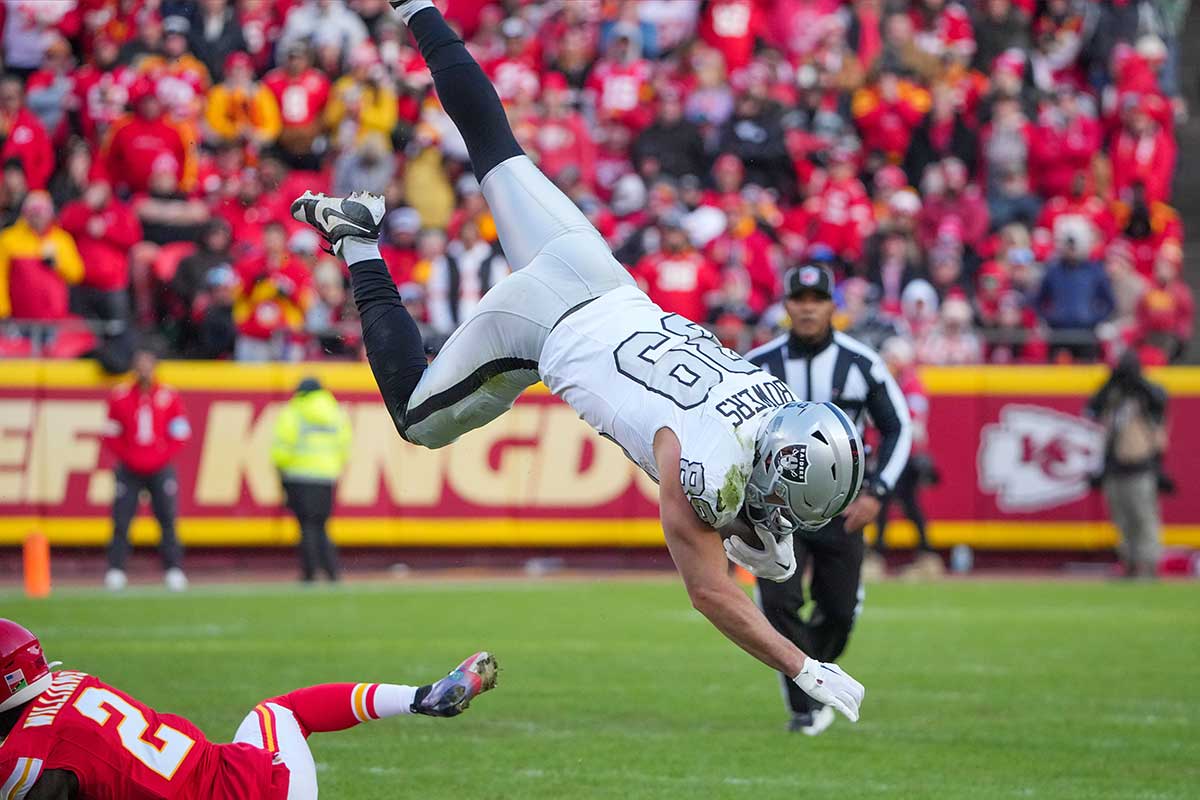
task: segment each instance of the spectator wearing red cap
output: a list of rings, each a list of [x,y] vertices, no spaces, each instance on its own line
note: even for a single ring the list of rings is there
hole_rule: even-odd
[[[86,318],[108,320],[128,320],[129,252],[143,238],[141,225],[129,206],[113,197],[111,187],[107,180],[94,180],[85,190],[82,198],[65,206],[60,215],[60,225],[74,238],[84,265],[82,282],[75,292],[78,312]]]
[[[694,322],[703,323],[708,321],[714,293],[722,286],[721,273],[711,261],[692,247],[679,214],[665,216],[660,222],[661,246],[658,250],[643,257],[630,271],[651,300],[667,311],[678,314]]]
[[[203,62],[214,82],[225,80],[229,56],[236,52],[244,52],[249,48],[231,0],[200,0],[188,37],[190,51]]]
[[[1175,170],[1177,147],[1173,135],[1153,118],[1151,111],[1152,100],[1144,98],[1124,114],[1124,125],[1111,144],[1111,154],[1114,190],[1122,199],[1129,196],[1135,183],[1143,183],[1147,202],[1170,202],[1171,183]]]
[[[49,194],[43,191],[33,191],[25,198],[20,218],[11,226],[0,232],[0,318],[48,320],[62,319],[68,317],[68,286],[78,284],[83,277],[84,267],[72,236],[54,222],[54,209]]]
[[[205,120],[213,142],[239,143],[248,145],[255,151],[268,147],[278,138],[282,127],[278,105],[274,95],[265,85],[254,80],[253,64],[249,55],[243,52],[234,52],[227,57],[224,66],[225,81],[214,86],[208,93]]]
[[[1173,362],[1180,359],[1193,333],[1195,304],[1192,291],[1186,281],[1181,278],[1182,252],[1178,245],[1169,244],[1161,248],[1154,265],[1153,282],[1139,300],[1136,310],[1136,323],[1131,340],[1137,348],[1154,348],[1162,354],[1163,360]]]
[[[908,149],[913,131],[932,106],[929,92],[914,82],[901,78],[895,69],[885,66],[874,80],[853,94],[851,112],[862,137],[865,152],[882,154],[890,163],[899,163]]]
[[[177,183],[182,181],[188,152],[179,130],[165,119],[163,105],[156,95],[150,81],[142,77],[130,89],[130,101],[135,110],[114,124],[102,149],[100,159],[109,178],[118,190],[136,194],[149,192],[151,174],[155,169],[172,171]]]
[[[38,119],[25,105],[25,99],[21,81],[15,75],[0,76],[0,153],[0,163],[13,159],[19,160],[24,168],[29,187],[33,189],[45,189],[54,168],[54,155],[50,138]]]
[[[577,170],[581,179],[589,186],[594,185],[595,173],[596,146],[587,122],[570,104],[570,91],[565,77],[560,73],[550,72],[543,82],[542,100],[544,112],[530,119],[535,129],[529,144],[536,154],[540,170],[553,180],[557,180],[563,170],[569,167]]]

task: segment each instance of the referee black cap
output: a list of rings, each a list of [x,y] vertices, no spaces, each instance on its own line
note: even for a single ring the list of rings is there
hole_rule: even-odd
[[[785,295],[789,298],[794,298],[806,291],[813,291],[832,299],[835,285],[833,274],[827,267],[810,263],[790,268],[784,277]]]

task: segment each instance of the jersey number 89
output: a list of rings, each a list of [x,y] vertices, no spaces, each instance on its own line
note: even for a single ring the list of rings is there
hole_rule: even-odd
[[[727,374],[753,374],[759,368],[744,360],[733,351],[720,345],[711,332],[676,314],[666,314],[661,319],[662,331],[640,331],[631,335],[615,348],[614,357],[618,371],[653,392],[666,397],[685,410],[695,408],[706,401],[713,387],[720,383]]]

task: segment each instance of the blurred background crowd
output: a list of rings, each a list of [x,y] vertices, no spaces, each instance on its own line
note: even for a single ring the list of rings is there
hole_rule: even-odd
[[[875,347],[897,335],[911,342],[917,362],[931,364],[1087,362],[1133,348],[1147,365],[1178,360],[1193,333],[1193,297],[1183,274],[1183,223],[1171,202],[1179,126],[1188,115],[1178,64],[1188,0],[778,0],[448,0],[439,4],[494,80],[525,151],[586,213],[657,303],[712,328],[726,344],[741,351],[786,329],[779,276],[799,261],[827,264],[838,277],[839,326]],[[159,332],[174,356],[252,360],[362,357],[345,266],[287,212],[302,191],[377,191],[387,198],[384,258],[433,351],[508,268],[463,142],[440,107],[423,62],[385,0],[3,0],[3,73],[0,84],[0,356],[97,356],[114,371],[125,368],[137,333]]]

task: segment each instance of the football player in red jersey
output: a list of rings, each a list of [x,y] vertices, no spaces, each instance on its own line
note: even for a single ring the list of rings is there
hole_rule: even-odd
[[[497,662],[487,651],[474,654],[439,682],[419,687],[370,683],[328,684],[304,688],[261,702],[244,718],[231,744],[211,743],[189,719],[158,712],[87,673],[63,670],[52,673],[35,635],[14,621],[0,619],[0,799],[14,800],[316,800],[318,792],[315,764],[306,740],[310,733],[343,730],[364,722],[404,714],[446,717],[461,714],[473,698],[495,686]]]

